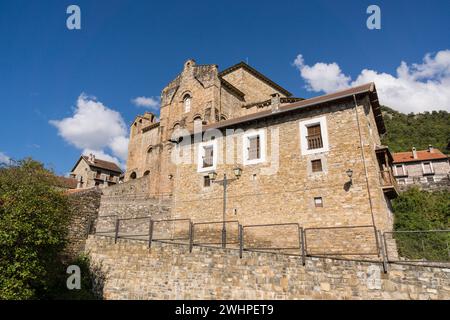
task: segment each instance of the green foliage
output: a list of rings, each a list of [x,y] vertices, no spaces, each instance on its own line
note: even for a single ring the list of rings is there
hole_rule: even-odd
[[[439,149],[445,153],[449,153],[449,150],[445,150],[450,139],[450,113],[443,111],[435,111],[416,114],[404,114],[391,109],[385,106],[382,106],[383,117],[387,131],[387,133],[382,140],[383,144],[389,146],[391,152],[409,151],[413,146],[420,150],[424,150],[430,144]]]
[[[421,191],[417,188],[412,188],[405,192],[401,193],[399,197],[392,202],[395,215],[394,228],[396,231],[409,230],[441,230],[450,229],[450,192],[446,191],[439,191],[435,192]],[[400,255],[410,259],[422,259],[442,261],[449,261],[450,232],[437,233],[439,232],[427,233],[397,233],[395,234]]]
[[[67,233],[67,224],[69,220],[68,200],[61,190],[54,186],[58,184],[55,175],[46,169],[42,164],[31,159],[26,159],[7,166],[0,166],[0,299],[67,299],[92,298],[90,291],[92,287],[87,258],[82,257],[72,264],[78,264],[86,276],[82,278],[82,290],[69,291],[66,287],[67,274],[65,265],[61,262],[60,254],[65,244],[65,237]]]
[[[51,272],[57,268],[57,263],[55,258],[64,245],[65,228],[67,207],[67,201],[63,194],[55,189],[55,176],[44,168],[42,164],[27,158],[12,165],[0,167],[0,299],[23,299],[36,298],[40,295],[44,295],[51,283]]]
[[[73,261],[70,261],[64,264],[61,264],[61,267],[55,278],[56,285],[52,289],[50,295],[53,298],[61,300],[98,300],[102,298],[100,294],[96,294],[94,288],[94,284],[98,279],[98,275],[93,273],[90,268],[90,264],[89,257],[85,255],[81,255]],[[81,289],[75,289],[71,290],[67,289],[66,283],[68,275],[66,272],[68,265],[76,265],[80,267],[81,275]]]

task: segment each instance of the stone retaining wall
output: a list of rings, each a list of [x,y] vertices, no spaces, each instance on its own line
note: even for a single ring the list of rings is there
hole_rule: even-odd
[[[71,259],[76,258],[79,254],[83,253],[89,226],[92,220],[97,217],[100,204],[101,190],[97,188],[92,188],[72,193],[68,195],[70,206],[67,240],[67,245],[63,253],[64,257]]]
[[[170,195],[154,195],[148,193],[149,177],[143,177],[138,179],[132,180],[106,188],[103,191],[99,211],[99,218],[96,224],[96,231],[107,231],[114,230],[115,220],[117,218],[121,219],[141,217],[151,217],[155,220],[162,219],[169,219],[172,201]],[[131,231],[142,226],[139,222],[128,221],[122,223],[122,230],[128,229]]]
[[[103,291],[105,299],[450,299],[450,269],[419,266],[391,264],[389,272],[384,274],[381,264],[375,263],[315,258],[308,258],[304,267],[299,257],[255,252],[245,252],[241,260],[237,250],[228,249],[222,250],[195,246],[191,254],[187,246],[158,243],[153,243],[150,252],[146,243],[120,239],[115,246],[113,239],[90,235],[86,248],[90,255],[92,263],[101,267],[106,276]]]

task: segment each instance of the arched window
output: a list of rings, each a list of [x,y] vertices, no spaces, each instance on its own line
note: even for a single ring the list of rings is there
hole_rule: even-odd
[[[130,179],[136,179],[137,175],[136,176],[136,172],[132,172],[130,175]]]
[[[202,123],[202,119],[200,115],[196,115],[193,119],[194,124],[194,128],[201,125]]]
[[[149,146],[147,150],[147,153],[150,154],[153,152],[153,146]]]
[[[150,173],[150,171],[148,170],[144,172],[143,176],[148,176]]]
[[[188,94],[186,94],[183,99],[184,112],[186,112],[184,113],[190,112],[191,106],[191,96]]]

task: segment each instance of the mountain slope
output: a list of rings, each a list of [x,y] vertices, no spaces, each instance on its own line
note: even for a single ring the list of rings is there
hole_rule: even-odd
[[[445,111],[436,111],[417,114],[404,114],[382,105],[382,111],[387,131],[386,135],[382,139],[383,144],[389,146],[391,152],[408,151],[414,146],[419,150],[427,149],[429,143],[443,152],[448,154],[450,151],[446,149],[450,139],[450,113]]]

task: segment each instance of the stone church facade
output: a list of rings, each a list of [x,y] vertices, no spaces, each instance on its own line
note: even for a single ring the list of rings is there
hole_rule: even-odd
[[[296,98],[289,92],[253,68],[242,62],[222,71],[215,65],[198,65],[192,60],[188,60],[180,74],[162,90],[159,121],[152,112],[137,116],[131,125],[127,167],[124,180],[147,179],[147,194],[156,196],[166,195],[171,197],[171,215],[175,218],[190,218],[195,221],[222,221],[224,198],[222,180],[225,173],[230,180],[227,189],[225,220],[236,220],[245,225],[268,223],[297,223],[304,227],[324,227],[374,225],[382,231],[392,230],[392,216],[389,200],[397,195],[396,182],[391,172],[392,158],[387,147],[381,145],[380,136],[385,130],[375,85],[371,83],[335,93],[308,99]]]

